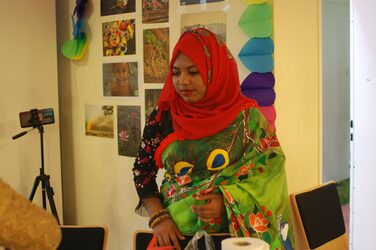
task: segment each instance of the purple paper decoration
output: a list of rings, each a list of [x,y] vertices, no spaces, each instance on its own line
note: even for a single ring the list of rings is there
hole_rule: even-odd
[[[256,100],[260,106],[268,106],[274,104],[275,97],[275,93],[273,89],[275,82],[274,74],[270,72],[266,73],[261,73],[253,72],[247,76],[244,80],[241,85],[241,90],[244,95],[248,97]]]
[[[275,79],[273,73],[270,72],[266,73],[261,73],[253,72],[246,77],[241,85],[241,90],[259,89],[268,88],[273,88],[275,83]]]
[[[274,104],[275,99],[276,95],[274,89],[270,88],[266,88],[268,89],[252,89],[242,90],[243,95],[256,100],[260,106],[269,106],[273,104]]]

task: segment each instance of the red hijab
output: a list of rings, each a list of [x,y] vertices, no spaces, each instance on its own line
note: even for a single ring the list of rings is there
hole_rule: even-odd
[[[174,137],[181,139],[200,139],[214,134],[224,129],[236,118],[240,111],[256,104],[255,101],[246,97],[241,94],[237,66],[236,62],[224,43],[215,34],[208,30],[203,28],[196,28],[182,34],[175,47],[171,58],[169,74],[159,97],[158,104],[159,112],[170,109],[175,133]],[[193,61],[200,73],[207,88],[205,95],[202,100],[194,103],[187,103],[181,99],[175,90],[172,81],[172,67],[176,58],[179,53],[183,53]]]

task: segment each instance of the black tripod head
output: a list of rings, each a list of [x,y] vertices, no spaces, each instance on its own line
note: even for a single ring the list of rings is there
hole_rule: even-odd
[[[39,132],[42,133],[44,132],[43,125],[48,124],[53,124],[55,121],[54,116],[54,112],[52,108],[48,108],[46,109],[32,109],[29,111],[20,112],[19,115],[20,120],[20,124],[22,128],[30,127],[34,128],[38,128]],[[28,133],[28,132],[32,130],[22,132],[12,137],[13,141],[14,140]]]
[[[20,112],[19,116],[20,118],[20,123],[22,128],[28,127],[32,127],[34,128],[43,125],[47,124],[51,124],[55,122],[54,117],[54,112],[52,108],[48,108],[46,109],[39,109],[41,110],[35,109],[31,109],[30,111]]]

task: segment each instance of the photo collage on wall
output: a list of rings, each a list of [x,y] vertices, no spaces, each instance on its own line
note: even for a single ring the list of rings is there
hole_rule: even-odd
[[[136,0],[101,0],[100,9],[102,31],[101,52],[103,57],[102,66],[102,97],[107,100],[116,101],[117,105],[96,105],[86,104],[85,109],[85,135],[109,138],[117,138],[118,156],[136,157],[141,137],[141,107],[145,107],[145,117],[155,108],[163,84],[168,74],[169,52],[169,28],[165,28],[169,20],[169,0],[142,0],[141,8],[137,10]],[[144,83],[152,85],[152,89],[145,88]],[[153,28],[146,28],[147,24],[154,24]],[[138,13],[142,14],[140,20],[137,20]],[[136,37],[144,40],[137,42]],[[158,27],[159,24],[165,24],[164,26]],[[145,96],[144,100],[139,98]],[[118,127],[115,130],[114,124]]]
[[[102,65],[102,95],[104,100],[117,103],[117,105],[85,105],[85,135],[110,138],[117,138],[118,152],[119,156],[135,157],[138,151],[141,137],[141,123],[155,108],[164,83],[169,73],[171,22],[169,15],[170,5],[169,0],[143,0],[140,5],[136,4],[136,0],[101,0],[100,10],[102,31],[101,43]],[[204,12],[189,12],[179,13],[180,25],[174,29],[178,33],[195,26],[204,26],[218,33],[224,41],[226,37],[226,13],[220,10],[210,9]],[[198,0],[180,0],[179,5],[199,6],[202,1]],[[205,3],[223,2],[225,0],[210,0]],[[177,38],[180,34],[174,34]],[[144,111],[144,117],[140,116]],[[138,6],[142,8],[137,10]]]

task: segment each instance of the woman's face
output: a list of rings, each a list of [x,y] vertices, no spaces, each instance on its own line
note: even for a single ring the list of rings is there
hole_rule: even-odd
[[[176,58],[173,64],[172,71],[172,82],[176,91],[183,100],[188,103],[194,103],[200,101],[204,96],[206,92],[207,87],[204,83],[200,73],[196,66],[191,60],[191,59],[182,53],[179,53]]]

